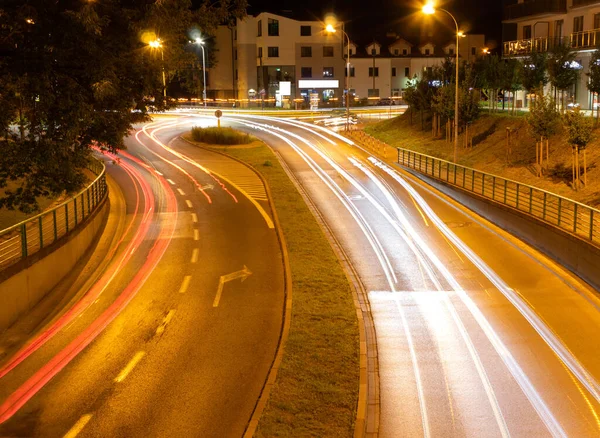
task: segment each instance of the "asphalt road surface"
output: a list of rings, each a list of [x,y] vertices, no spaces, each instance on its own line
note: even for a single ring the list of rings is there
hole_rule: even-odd
[[[33,333],[28,347],[4,356],[0,365],[0,436],[105,436],[124,437],[171,436],[238,437],[243,435],[274,357],[281,329],[284,301],[283,264],[264,189],[258,179],[221,156],[198,150],[191,151],[191,158],[174,154],[164,148],[180,131],[157,124],[149,124],[127,139],[128,151],[116,162],[106,156],[109,175],[121,186],[126,207],[126,233],[92,287],[79,293],[74,308],[61,312]],[[237,174],[216,176],[209,168],[237,168]]]
[[[424,185],[392,164],[382,162],[360,148],[313,126],[292,121],[229,115],[222,122],[249,131],[268,142],[284,160],[323,215],[353,263],[368,293],[377,334],[381,401],[380,433],[382,437],[407,436],[523,436],[562,436],[599,437],[600,379],[600,300],[597,292],[538,252]]]

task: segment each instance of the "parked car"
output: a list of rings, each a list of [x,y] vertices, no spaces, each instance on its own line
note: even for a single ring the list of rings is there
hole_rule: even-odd
[[[395,105],[395,101],[392,99],[387,98],[383,98],[378,101],[376,105],[379,106],[386,106]]]

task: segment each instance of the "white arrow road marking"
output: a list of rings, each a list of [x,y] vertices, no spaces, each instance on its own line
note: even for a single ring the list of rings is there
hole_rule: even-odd
[[[242,282],[252,274],[252,273],[244,264],[244,268],[242,270],[225,275],[221,276],[220,278],[216,296],[213,303],[213,307],[218,307],[219,303],[222,293],[224,285],[227,282],[240,278]]]

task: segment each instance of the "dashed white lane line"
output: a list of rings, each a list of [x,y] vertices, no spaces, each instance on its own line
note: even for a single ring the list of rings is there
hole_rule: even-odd
[[[158,175],[162,176],[164,175],[160,172],[156,170],[155,171]]]
[[[193,223],[197,223],[198,222],[198,218],[196,214],[195,213],[191,213],[192,221]]]
[[[167,179],[167,180],[171,185],[175,185],[175,181],[174,183],[171,179]]]
[[[192,202],[190,200],[186,200],[186,205],[190,208],[194,207],[193,206]]]
[[[195,248],[192,253],[191,262],[192,263],[196,263],[198,261],[199,255],[199,249],[197,248]]]
[[[198,241],[200,237],[199,233],[199,230],[198,229],[194,229],[194,240]]]
[[[122,382],[135,367],[145,355],[145,351],[138,351],[131,360],[115,379],[116,383]]]
[[[172,318],[175,311],[174,309],[171,309],[167,314],[163,320],[163,321],[156,331],[156,335],[161,335],[165,330],[166,326],[170,321]]]
[[[181,188],[177,188],[178,193],[183,196],[185,195],[185,193]]]
[[[92,414],[84,414],[74,425],[64,436],[64,438],[75,438],[83,429],[91,419],[92,418]]]
[[[188,276],[185,276],[179,290],[179,293],[183,293],[182,294],[186,292],[189,286],[191,279],[191,275],[186,275]]]

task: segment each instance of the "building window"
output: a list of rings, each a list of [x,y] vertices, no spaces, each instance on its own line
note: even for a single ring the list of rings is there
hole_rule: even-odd
[[[410,75],[410,71],[409,67],[405,67],[404,73],[405,77],[409,77]]]
[[[279,57],[279,52],[278,47],[268,47],[268,57],[270,58],[275,57]]]
[[[238,28],[234,29],[234,40],[237,40],[237,29]]]
[[[234,60],[237,60],[238,58],[238,52],[236,48],[234,51]]]
[[[394,55],[397,56],[399,55],[399,50],[398,49],[394,49]]]
[[[374,67],[369,67],[369,77],[374,77],[372,76],[378,77],[379,75],[379,69],[378,67],[372,68]]]
[[[425,50],[425,54],[426,56],[430,55],[430,49],[428,48],[426,49]]]
[[[270,18],[268,20],[268,36],[279,36],[279,20],[278,20]]]
[[[301,67],[301,77],[304,78],[311,78],[312,76],[312,68],[310,67]]]
[[[374,48],[372,48],[371,51],[371,55],[374,56],[377,54],[377,50]]]
[[[312,57],[312,47],[308,46],[305,46],[301,47],[301,57]]]
[[[262,47],[258,47],[258,58],[262,58],[263,56],[263,49]]]
[[[583,31],[583,26],[584,16],[576,16],[578,17],[574,17],[573,26],[573,32],[579,32]]]
[[[259,20],[257,26],[258,26],[257,31],[257,36],[260,37],[262,36],[262,20]]]
[[[350,77],[355,77],[355,69],[354,67],[350,67]],[[347,68],[344,69],[345,75],[346,78],[348,74],[348,72]]]
[[[311,36],[312,34],[312,29],[310,25],[301,25],[300,30],[300,35],[303,36]]]
[[[395,77],[396,75],[396,67],[392,67],[392,76]]]
[[[323,70],[323,77],[326,78],[330,78],[334,76],[334,68],[332,67],[324,67]]]
[[[600,13],[596,13],[595,15],[594,13],[594,29],[599,29],[600,27]]]
[[[523,26],[523,39],[527,40],[532,38],[532,26],[530,25],[526,25],[528,26]]]
[[[333,46],[323,46],[323,57],[333,57],[334,55],[334,50]]]
[[[556,20],[555,23],[555,32],[554,36],[557,38],[562,38],[563,20]]]
[[[379,97],[379,89],[368,89],[368,97]]]
[[[349,52],[350,56],[354,56],[354,54],[355,54],[353,49],[351,48],[350,47]]]
[[[476,55],[477,51],[476,52],[476,47],[472,47],[471,50],[471,55]]]
[[[403,49],[403,54],[405,57],[408,53],[407,49]]]
[[[454,55],[454,50],[453,48],[449,48],[448,50],[448,54],[452,56]]]

